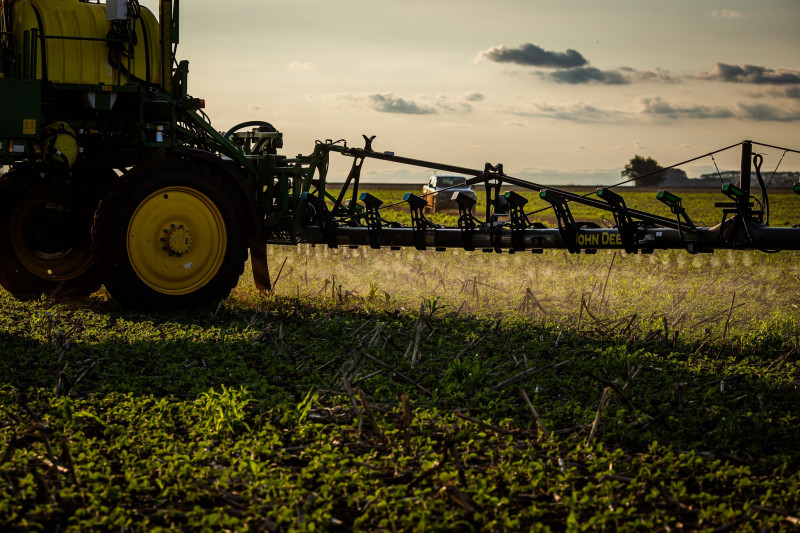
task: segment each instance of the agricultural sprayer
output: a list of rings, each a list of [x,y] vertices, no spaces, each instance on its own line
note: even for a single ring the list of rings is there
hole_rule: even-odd
[[[629,208],[622,196],[609,187],[590,197],[543,186],[506,175],[501,164],[472,169],[403,157],[372,149],[373,138],[364,137],[364,147],[349,146],[343,141],[318,141],[309,156],[281,156],[282,134],[266,121],[245,122],[224,133],[215,130],[203,111],[204,101],[188,95],[188,63],[175,57],[179,39],[178,0],[160,0],[158,19],[135,0],[109,0],[104,4],[75,0],[3,0],[0,33],[0,163],[10,168],[0,180],[0,283],[17,298],[28,298],[55,291],[65,295],[89,294],[102,284],[123,305],[184,307],[226,296],[242,274],[249,252],[257,287],[269,287],[266,245],[312,243],[332,246],[404,247],[519,252],[558,248],[590,254],[605,247],[640,254],[670,248],[699,253],[721,249],[800,250],[800,228],[770,227],[768,192],[760,171],[762,159],[751,141],[741,142],[741,177],[738,185],[724,184],[721,222],[713,227],[698,227],[684,210],[679,197],[664,190],[657,193],[675,217],[666,217]],[[413,221],[408,226],[386,221],[383,202],[369,194],[359,194],[361,169],[368,158],[462,174],[486,196],[485,213],[477,214],[475,198],[459,192],[452,196],[459,213],[457,225],[443,228],[426,218],[426,199],[410,193],[403,198]],[[506,188],[535,190],[554,212],[558,227],[549,228],[530,220],[525,197]],[[575,220],[569,205],[578,203],[607,211],[614,222],[609,228]],[[352,158],[352,168],[338,192],[326,181],[331,154]],[[759,191],[750,189],[754,169]]]

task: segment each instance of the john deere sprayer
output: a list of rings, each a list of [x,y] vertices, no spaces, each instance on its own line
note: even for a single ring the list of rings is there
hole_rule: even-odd
[[[453,248],[499,252],[538,252],[547,248],[564,248],[573,253],[591,253],[603,248],[643,254],[658,249],[681,248],[695,254],[721,249],[800,250],[800,227],[770,227],[768,191],[760,172],[762,159],[749,140],[717,151],[741,148],[741,180],[722,187],[721,222],[713,227],[696,226],[676,195],[664,190],[657,195],[675,217],[665,217],[628,208],[623,197],[609,186],[588,197],[510,177],[499,164],[476,169],[419,160],[373,150],[370,137],[360,149],[341,141],[318,141],[309,156],[287,157],[279,154],[283,135],[263,120],[243,123],[224,133],[216,130],[203,112],[204,101],[188,95],[188,62],[177,59],[179,1],[160,0],[158,18],[135,0],[110,0],[104,4],[77,0],[3,0],[0,9],[0,163],[7,169],[0,179],[0,284],[18,298],[35,298],[45,293],[72,296],[88,295],[103,284],[122,305],[184,307],[226,297],[242,273],[249,251],[256,283],[262,290],[269,286],[265,246],[305,242],[333,246]],[[459,211],[458,224],[452,227],[439,226],[426,218],[426,199],[410,193],[403,198],[413,221],[408,227],[384,220],[382,200],[358,191],[364,159],[377,159],[468,175],[467,185],[479,186],[486,195],[486,212],[475,213],[475,197],[459,193],[452,194]],[[558,227],[549,228],[529,220],[525,198],[507,187],[536,191],[554,212]],[[331,191],[326,184],[330,153],[352,158],[352,166],[343,186]],[[610,228],[575,220],[569,207],[574,202],[609,211]]]

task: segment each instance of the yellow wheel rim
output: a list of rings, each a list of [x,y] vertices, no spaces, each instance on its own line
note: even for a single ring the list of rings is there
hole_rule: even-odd
[[[186,187],[167,187],[153,193],[141,202],[131,217],[127,232],[127,249],[130,262],[138,277],[149,287],[163,294],[176,295],[190,294],[209,283],[219,271],[224,260],[227,244],[227,236],[223,216],[215,204],[205,195],[194,189]]]

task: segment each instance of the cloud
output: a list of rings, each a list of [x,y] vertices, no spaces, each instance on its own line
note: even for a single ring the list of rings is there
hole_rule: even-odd
[[[624,124],[638,122],[651,118],[674,121],[701,120],[711,119],[768,122],[793,122],[800,121],[800,105],[788,106],[742,103],[727,105],[708,105],[700,103],[685,103],[669,101],[660,97],[646,97],[639,100],[638,109],[618,109],[603,107],[580,101],[566,104],[554,104],[542,102],[534,102],[524,107],[505,108],[504,111],[517,117],[526,117],[541,118],[578,123]],[[524,126],[526,124],[507,120],[506,126]],[[634,146],[640,147],[639,141],[633,139]]]
[[[695,77],[699,79],[732,83],[742,83],[776,85],[800,84],[800,70],[788,69],[777,69],[769,67],[754,65],[734,65],[717,62],[711,72],[705,73],[698,73]]]
[[[575,103],[556,105],[557,104],[535,103],[526,108],[515,108],[508,111],[515,116],[547,118],[566,121],[584,123],[592,123],[623,119],[625,118],[624,113],[616,110],[606,109],[601,108],[582,102],[575,102]]]
[[[621,67],[619,70],[623,76],[627,78],[631,83],[635,82],[650,83],[676,83],[680,81],[680,77],[675,76],[668,71],[657,68],[655,71],[642,71],[633,69],[629,67]]]
[[[747,95],[757,99],[764,98],[784,98],[792,100],[800,100],[800,85],[790,85],[786,86],[782,86],[770,87],[764,90],[749,92]]]
[[[516,48],[510,48],[503,45],[496,46],[479,52],[476,59],[483,59],[500,63],[511,63],[526,66],[531,66],[549,68],[570,68],[586,66],[588,62],[580,53],[573,49],[569,49],[565,52],[548,51],[531,43],[525,43]]]
[[[463,95],[464,100],[471,102],[479,102],[485,100],[485,96],[483,93],[472,91],[474,92],[469,92]]]
[[[602,70],[592,67],[582,67],[573,69],[559,70],[548,73],[536,73],[541,77],[555,82],[575,85],[582,84],[611,85],[624,85],[632,83],[674,83],[679,81],[667,71],[659,70],[655,71],[639,71],[626,66],[615,70]]]
[[[608,85],[621,85],[630,83],[630,81],[618,71],[603,71],[593,67],[583,67],[556,71],[551,73],[543,74],[542,77],[548,78],[558,83],[574,84],[588,84],[590,83]]]
[[[734,118],[742,120],[788,122],[800,121],[800,108],[791,109],[765,104],[749,104],[741,103],[731,106],[711,106],[700,104],[679,104],[667,101],[659,97],[640,99],[639,114],[657,116],[672,119],[723,119]]]
[[[379,112],[416,115],[445,114],[468,114],[474,111],[470,102],[482,101],[485,97],[482,93],[472,92],[464,95],[457,99],[451,99],[448,95],[441,94],[436,96],[424,95],[417,95],[415,100],[400,97],[390,93],[374,93],[364,96],[348,95],[348,99],[356,101],[366,99],[371,108]]]
[[[582,84],[607,85],[624,85],[632,83],[673,83],[680,80],[667,71],[659,69],[655,71],[641,71],[628,67],[622,67],[610,70],[603,70],[590,66],[588,60],[581,54],[572,48],[564,52],[547,51],[531,43],[525,43],[516,48],[511,48],[501,45],[479,52],[476,60],[485,59],[496,62],[514,63],[518,65],[544,68],[559,69],[553,72],[535,72],[534,74],[544,79],[561,84],[577,85]]]
[[[467,101],[455,102],[451,101],[446,95],[439,95],[433,103],[434,106],[445,113],[466,114],[472,112],[472,107]]]
[[[711,16],[715,18],[740,19],[745,17],[741,12],[733,10],[727,9],[722,9],[720,10],[716,10],[711,12]]]
[[[743,111],[744,117],[751,120],[760,121],[794,122],[800,120],[800,109],[789,110],[782,108],[765,104],[739,104],[739,108]]]
[[[302,62],[294,61],[290,63],[285,67],[289,70],[301,72],[306,72],[315,71],[317,67],[315,63],[311,62]]]
[[[379,94],[381,93],[375,93],[367,95],[373,109],[379,112],[405,114],[421,115],[426,114],[436,114],[437,110],[433,107],[421,105],[395,96],[391,93]]]
[[[779,96],[781,96],[792,99],[800,99],[800,85],[795,86],[783,87],[774,89],[774,93]]]
[[[659,97],[645,98],[640,99],[641,106],[639,110],[640,114],[662,116],[673,119],[680,118],[700,118],[704,119],[713,118],[730,118],[735,116],[734,112],[728,108],[717,106],[708,106],[700,104],[676,104],[665,100]]]

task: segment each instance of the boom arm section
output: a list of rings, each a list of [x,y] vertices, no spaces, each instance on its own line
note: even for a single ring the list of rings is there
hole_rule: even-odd
[[[501,165],[486,164],[481,170],[399,156],[391,152],[372,151],[372,139],[365,136],[366,148],[352,148],[341,142],[318,142],[314,153],[318,159],[321,153],[334,152],[354,159],[350,175],[336,198],[327,193],[324,172],[308,187],[308,173],[304,174],[303,196],[298,203],[291,230],[285,227],[268,227],[269,243],[292,244],[303,242],[333,246],[413,247],[441,250],[452,248],[501,252],[540,251],[544,249],[566,249],[573,253],[594,253],[599,249],[619,249],[631,253],[650,253],[656,249],[684,249],[691,253],[705,253],[720,249],[751,249],[769,251],[800,249],[800,227],[770,227],[765,217],[767,190],[762,186],[761,209],[756,209],[750,195],[750,166],[753,161],[759,169],[761,155],[752,156],[752,141],[742,141],[742,171],[739,186],[725,185],[722,192],[732,201],[718,204],[723,210],[722,222],[712,227],[697,227],[688,216],[679,197],[667,191],[658,191],[657,198],[669,206],[676,219],[627,207],[623,197],[609,187],[598,189],[596,198],[519,179],[505,174]],[[465,175],[467,186],[483,185],[486,191],[484,219],[478,218],[474,212],[476,203],[454,193],[453,200],[459,205],[459,225],[448,227],[433,223],[423,215],[419,196],[407,193],[405,202],[410,210],[412,225],[406,226],[384,220],[380,214],[387,208],[398,208],[399,204],[385,205],[370,195],[360,197],[364,206],[354,201],[362,165],[365,159],[375,159]],[[509,186],[538,193],[554,212],[559,225],[552,228],[530,221],[523,208],[527,200],[512,190],[500,195],[500,188]],[[609,212],[615,223],[609,227],[600,227],[594,222],[576,221],[569,206],[577,204]],[[354,195],[349,202],[343,202],[351,186]]]

